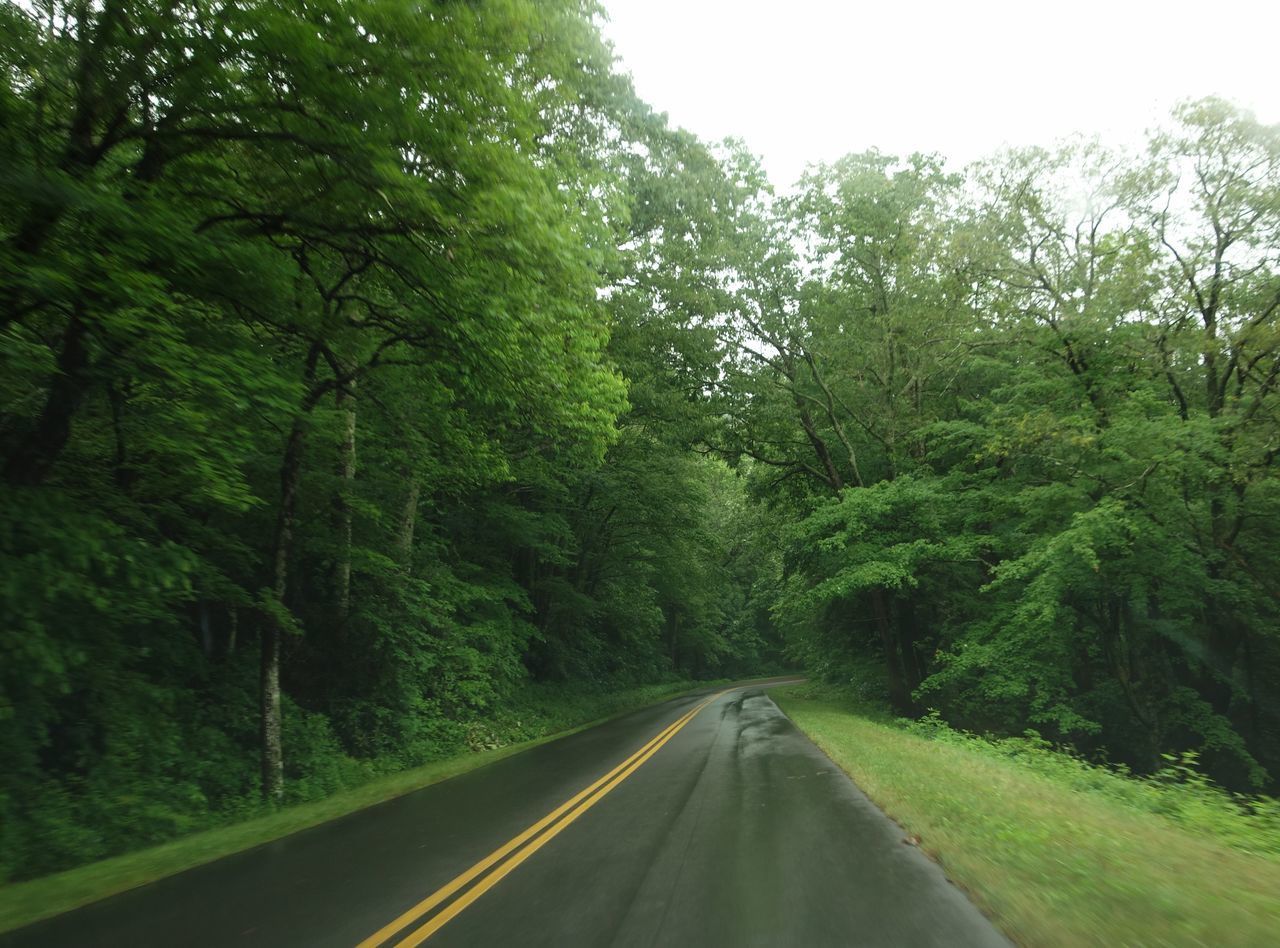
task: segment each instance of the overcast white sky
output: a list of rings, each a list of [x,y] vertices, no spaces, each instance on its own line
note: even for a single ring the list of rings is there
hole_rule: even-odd
[[[1126,0],[881,0],[875,3],[822,0],[603,0],[611,20],[604,28],[644,99],[705,140],[740,135],[761,156],[776,185],[792,184],[807,163],[875,146],[886,152],[937,151],[960,163],[987,155],[1004,144],[1046,144],[1079,131],[1117,143],[1138,141],[1143,129],[1163,120],[1174,102],[1190,96],[1221,94],[1272,122],[1280,121],[1280,4],[1277,0],[1213,0],[1209,2]]]

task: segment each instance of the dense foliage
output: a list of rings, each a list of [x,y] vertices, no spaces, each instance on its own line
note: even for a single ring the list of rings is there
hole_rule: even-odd
[[[956,175],[938,157],[861,154],[816,167],[780,198],[740,142],[711,149],[652,113],[617,72],[589,0],[50,1],[0,3],[0,736],[0,877],[24,877],[168,837],[276,801],[301,799],[455,750],[533,681],[596,687],[745,673],[791,659],[846,682],[873,661],[886,697],[905,715],[932,709],[969,731],[1042,736],[1150,773],[1171,753],[1195,750],[1213,778],[1239,790],[1273,787],[1280,772],[1280,487],[1273,464],[1280,449],[1280,132],[1216,100],[1187,104],[1138,157],[1087,145],[1008,153]]]
[[[704,422],[678,358],[696,364],[710,356],[680,333],[720,265],[712,223],[720,164],[692,137],[669,130],[616,74],[587,2],[336,0],[300,3],[110,1],[0,5],[0,441],[3,445],[0,688],[0,876],[23,877],[154,841],[249,810],[258,798],[297,800],[458,749],[532,679],[597,687],[746,671],[770,656],[747,592],[754,563],[730,541],[747,512],[740,480],[723,462],[691,452]]]
[[[1193,750],[1216,779],[1238,789],[1273,787],[1280,774],[1280,484],[1274,463],[1280,448],[1280,132],[1217,100],[1185,104],[1142,155],[1115,154],[1089,143],[1008,153],[954,176],[932,158],[862,154],[810,169],[793,196],[771,208],[772,226],[787,236],[756,253],[762,279],[744,299],[725,407],[731,450],[756,458],[755,491],[772,505],[786,539],[774,613],[809,666],[848,681],[861,658],[876,658],[886,695],[904,715],[935,708],[957,727],[1016,735],[1027,729],[1148,773],[1168,754]]]

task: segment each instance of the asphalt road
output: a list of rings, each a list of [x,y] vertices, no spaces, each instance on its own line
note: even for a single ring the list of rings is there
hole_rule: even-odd
[[[845,946],[1008,946],[959,890],[778,710],[760,685],[681,698],[634,713],[370,809],[0,937],[3,948],[77,946],[366,946],[426,943],[432,946]]]

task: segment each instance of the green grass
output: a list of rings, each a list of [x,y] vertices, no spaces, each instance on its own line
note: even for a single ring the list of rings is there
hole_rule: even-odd
[[[866,712],[835,691],[814,686],[795,686],[771,692],[782,709],[883,809],[903,827],[1016,943],[1031,946],[1259,946],[1280,944],[1280,816],[1273,800],[1246,804],[1210,786],[1187,768],[1175,768],[1163,780],[1141,780],[1075,760],[1035,740],[989,741],[955,733],[934,722],[912,728]]]
[[[321,800],[288,807],[246,821],[198,833],[154,847],[110,858],[44,877],[0,887],[0,932],[8,931],[331,820],[492,763],[550,741],[589,728],[608,719],[691,690],[722,682],[695,683],[686,681],[586,695],[561,696],[558,703],[550,691],[543,695],[534,691],[520,696],[527,704],[505,716],[521,720],[504,721],[477,734],[479,750],[379,778]],[[493,747],[512,733],[533,737]]]

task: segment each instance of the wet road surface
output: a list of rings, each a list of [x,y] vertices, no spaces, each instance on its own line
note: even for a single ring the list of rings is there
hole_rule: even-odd
[[[620,718],[389,802],[1,937],[1,948],[77,946],[369,946],[425,943],[434,946],[916,946],[1007,946],[1006,942],[943,874],[773,705],[764,686],[682,697]]]

